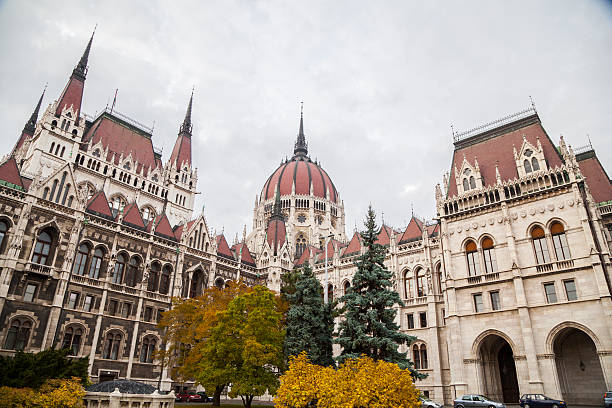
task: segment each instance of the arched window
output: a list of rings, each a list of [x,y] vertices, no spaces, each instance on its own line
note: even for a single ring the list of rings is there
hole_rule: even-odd
[[[49,153],[53,153],[53,150],[55,146],[55,144],[56,143],[52,142],[49,150]]]
[[[45,187],[43,193],[43,197],[41,197],[45,200],[46,200],[49,194],[49,187]]]
[[[138,282],[138,268],[140,264],[139,259],[134,255],[130,260],[127,271],[125,281],[126,285],[131,287],[135,287]]]
[[[478,256],[476,243],[473,241],[468,241],[465,248],[466,250],[466,255],[467,259],[469,276],[474,276],[480,274]]]
[[[202,295],[204,284],[204,275],[201,270],[197,270],[192,274],[191,284],[189,290],[189,297],[192,298]]]
[[[495,254],[493,240],[489,237],[485,237],[482,242],[483,255],[484,257],[485,273],[492,273],[497,272],[497,266]]]
[[[113,271],[112,282],[117,284],[121,283],[123,278],[123,274],[125,270],[125,266],[126,262],[125,258],[123,254],[119,254],[116,259],[115,266]]]
[[[558,261],[567,260],[571,258],[571,257],[567,240],[563,225],[559,222],[554,222],[550,228],[553,240],[556,257]]]
[[[531,234],[534,248],[536,256],[536,262],[539,264],[550,263],[550,257],[544,231],[541,227],[537,226],[532,229]]]
[[[225,285],[224,279],[220,277],[215,280],[215,286],[220,289],[223,289]]]
[[[71,349],[69,354],[75,356],[79,354],[81,342],[82,335],[83,333],[82,329],[78,327],[68,326],[65,331],[62,345],[62,349]]]
[[[412,348],[413,354],[414,365],[415,369],[421,369],[421,365],[420,354],[419,346],[415,344]]]
[[[529,161],[530,160],[525,159],[524,161],[524,165],[525,173],[531,173],[532,171],[531,165]]]
[[[540,169],[540,167],[538,161],[534,156],[531,160],[532,167],[533,171],[541,170]]]
[[[3,246],[5,239],[6,234],[8,230],[8,226],[6,222],[2,220],[0,220],[0,251],[4,250],[3,249]]]
[[[161,267],[158,262],[154,262],[151,266],[151,269],[149,275],[147,289],[148,291],[153,292],[157,291],[158,287],[159,278],[159,274],[161,269]]]
[[[436,269],[437,291],[438,294],[441,294],[442,292],[441,275],[442,277],[441,267],[441,263],[438,263]]]
[[[142,211],[142,217],[145,225],[149,225],[148,224],[151,220],[155,218],[155,211],[150,207],[144,207]]]
[[[106,335],[105,342],[103,350],[103,358],[106,359],[117,360],[119,356],[119,351],[121,343],[122,337],[120,333],[115,331],[111,331]]]
[[[475,189],[476,187],[475,179],[474,176],[470,176],[470,187],[471,189]]]
[[[425,344],[422,344],[420,347],[420,359],[421,369],[426,369],[428,368],[428,364],[427,349]]]
[[[469,189],[469,183],[467,178],[464,178],[463,181],[463,187],[464,191],[469,191],[470,187]]]
[[[296,258],[300,258],[302,254],[306,248],[306,239],[302,233],[301,233],[297,236],[296,241]]]
[[[329,302],[333,302],[334,298],[334,289],[333,284],[329,283],[327,289],[328,300]]]
[[[11,321],[5,340],[4,349],[11,350],[24,350],[27,346],[29,339],[32,326],[31,321],[27,319],[23,318],[16,318]]]
[[[116,217],[119,212],[122,211],[125,206],[125,200],[120,196],[115,196],[111,201],[111,207],[113,216]]]
[[[87,244],[81,244],[78,249],[77,253],[73,267],[73,274],[80,275],[82,276],[84,274],[89,255],[89,248]]]
[[[153,363],[153,355],[155,350],[156,344],[156,340],[152,336],[148,336],[143,339],[141,349],[140,358],[140,362],[147,363]]]
[[[169,290],[170,280],[171,269],[170,266],[166,265],[167,266],[164,266],[160,280],[159,291],[162,294],[168,294]]]
[[[38,236],[36,240],[32,261],[34,263],[46,265],[48,264],[50,251],[52,242],[52,237],[47,230],[41,232]]]
[[[350,280],[349,282],[348,280],[344,282],[344,294],[345,296],[348,292],[351,286]]]
[[[103,251],[99,248],[97,248],[94,252],[94,253],[91,264],[90,263],[89,273],[89,277],[95,279],[99,278],[99,274],[104,255]]]
[[[426,280],[425,273],[424,269],[420,268],[417,272],[416,283],[417,297],[421,297],[426,296]]]
[[[412,275],[410,271],[406,271],[404,274],[404,286],[405,299],[409,299],[413,297],[413,279]]]

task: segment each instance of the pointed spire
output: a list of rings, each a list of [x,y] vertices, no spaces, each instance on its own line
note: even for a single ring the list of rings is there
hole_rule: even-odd
[[[271,219],[279,219],[284,221],[284,219],[283,215],[281,211],[281,205],[280,192],[278,188],[276,190],[275,196],[275,200],[271,217]]]
[[[43,98],[47,88],[46,84],[45,87],[33,112],[30,118],[26,124],[24,128],[24,132],[28,131],[29,133],[33,134],[34,132],[38,117]]]
[[[73,71],[73,75],[74,75],[80,78],[84,81],[87,73],[87,69],[88,59],[93,39],[97,27],[97,23],[84,52],[79,62]]]
[[[300,124],[299,128],[299,132],[294,147],[294,157],[299,156],[303,156],[301,157],[307,156],[308,152],[307,145],[305,138],[303,127],[303,102],[301,102]]]
[[[192,106],[194,90],[192,87],[192,91],[189,102],[185,117],[180,129],[180,133],[185,133],[191,136],[192,132],[192,124],[191,120]]]

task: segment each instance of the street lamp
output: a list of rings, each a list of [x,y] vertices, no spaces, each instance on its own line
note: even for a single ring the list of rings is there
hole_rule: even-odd
[[[328,304],[329,300],[328,285],[328,278],[329,280],[328,273],[328,239],[333,237],[333,234],[328,234],[330,235],[325,236],[325,275],[324,279],[325,283],[324,290],[324,304]]]

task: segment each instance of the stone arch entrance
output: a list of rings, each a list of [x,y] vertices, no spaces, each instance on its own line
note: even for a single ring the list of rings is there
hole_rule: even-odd
[[[512,348],[506,339],[496,334],[488,334],[481,342],[479,346],[479,355],[482,385],[482,392],[491,399],[508,403],[518,403],[519,399],[519,388],[513,352]]]
[[[557,333],[553,341],[553,350],[555,357],[555,362],[560,389],[563,398],[569,404],[596,405],[601,403],[601,397],[606,389],[606,385],[600,361],[594,341],[586,332],[574,327],[566,327]]]

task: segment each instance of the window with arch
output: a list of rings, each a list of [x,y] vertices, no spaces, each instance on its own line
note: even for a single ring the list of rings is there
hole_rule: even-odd
[[[51,232],[47,230],[43,230],[38,236],[36,240],[33,254],[32,258],[32,262],[39,264],[47,265],[50,261],[49,257],[51,248],[52,240]]]
[[[469,183],[467,178],[464,178],[463,181],[463,187],[464,191],[469,191],[470,187],[469,188]]]
[[[477,246],[474,241],[470,240],[466,244],[465,248],[467,260],[468,268],[468,272],[469,276],[474,276],[480,274],[480,270],[479,266]]]
[[[28,344],[32,326],[31,320],[25,318],[17,317],[10,322],[5,341],[4,349],[11,350],[24,350]]]
[[[327,289],[328,300],[330,303],[333,302],[334,298],[334,288],[332,283],[328,284]]]
[[[531,231],[531,235],[536,257],[537,264],[544,264],[550,262],[550,256],[546,241],[544,229],[539,226],[535,226]]]
[[[555,252],[556,257],[558,261],[567,260],[571,258],[571,257],[565,231],[563,226],[560,222],[556,221],[551,225],[550,229],[552,236]]]
[[[419,268],[416,274],[416,287],[417,297],[421,297],[426,296],[426,278],[424,269],[420,268]]]
[[[470,176],[469,181],[470,185],[470,189],[475,189],[476,187],[475,179],[474,176]]]
[[[154,262],[151,266],[149,275],[148,279],[147,290],[151,292],[153,292],[157,291],[158,287],[159,277],[161,269],[160,263]]]
[[[416,344],[412,346],[414,364],[416,369],[428,369],[428,364],[427,349],[425,344],[420,345]]]
[[[204,273],[198,269],[193,273],[189,290],[189,298],[193,298],[201,295],[205,286]],[[215,285],[218,287],[217,282]]]
[[[93,255],[89,270],[89,277],[91,278],[98,279],[100,274],[100,271],[103,260],[104,253],[101,248],[96,248]]]
[[[533,157],[531,160],[532,169],[533,171],[537,171],[541,169],[540,168],[539,163],[536,157]]]
[[[127,286],[134,287],[137,285],[139,279],[138,274],[138,270],[140,265],[140,261],[138,257],[134,256],[130,259],[127,270],[125,282]]]
[[[525,159],[524,162],[524,167],[525,173],[531,173],[532,171],[532,169],[530,161],[527,159]]]
[[[442,287],[441,278],[442,274],[441,267],[441,263],[438,263],[436,267],[436,275],[437,287],[436,289],[438,294],[441,294],[442,292]]]
[[[483,238],[482,245],[483,255],[484,259],[485,273],[492,273],[497,272],[498,268],[497,267],[496,259],[494,249],[494,245],[493,240],[489,237]]]
[[[79,246],[73,267],[73,274],[82,276],[84,274],[86,266],[89,256],[89,246],[83,243]]]
[[[410,271],[406,270],[404,274],[404,288],[405,298],[408,299],[413,297],[413,277]]]
[[[140,362],[147,363],[153,363],[154,354],[157,342],[153,336],[145,336],[142,342],[140,356]]]
[[[83,332],[82,328],[75,326],[68,326],[65,330],[64,336],[62,344],[62,349],[69,349],[70,353],[68,354],[75,356],[79,354]]]
[[[306,248],[306,239],[302,233],[300,233],[296,238],[296,258],[300,258],[302,254]]]
[[[149,222],[155,218],[155,212],[152,208],[147,206],[148,207],[144,207],[142,211],[142,217],[145,225],[148,225]]]
[[[218,277],[215,281],[215,286],[220,289],[223,289],[225,285],[223,278]]]
[[[348,294],[349,290],[351,286],[350,280],[349,282],[348,280],[344,282],[344,286],[343,291],[344,291],[344,295]]]
[[[126,260],[124,255],[120,253],[117,257],[113,271],[112,282],[118,284],[122,283],[123,275],[125,270],[126,264]]]
[[[120,196],[118,196],[118,195],[111,199],[111,208],[113,216],[117,216],[118,213],[123,210],[126,204],[125,200]]]
[[[107,333],[107,334],[104,340],[104,345],[102,358],[106,359],[117,360],[119,356],[120,347],[122,339],[122,334],[117,331],[111,331]]]
[[[8,230],[8,225],[6,221],[2,220],[0,220],[0,253],[4,249],[5,237]]]
[[[168,294],[169,290],[170,282],[171,267],[169,265],[165,265],[163,268],[160,280],[159,288],[159,292],[162,294]]]

